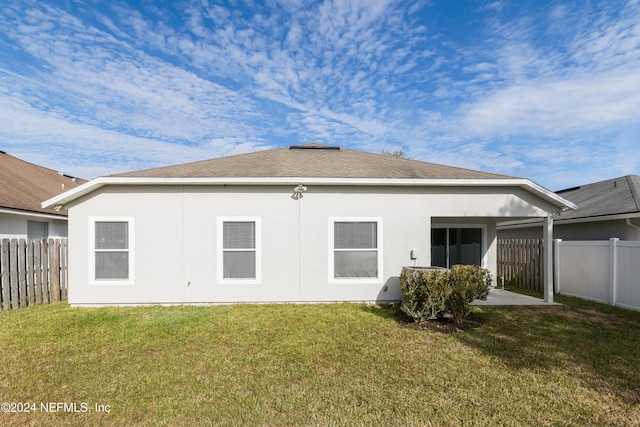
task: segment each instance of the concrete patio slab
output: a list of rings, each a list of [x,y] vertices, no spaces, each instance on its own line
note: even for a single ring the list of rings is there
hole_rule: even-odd
[[[492,288],[487,299],[488,300],[476,300],[470,304],[472,305],[485,306],[529,306],[537,305],[542,306],[562,305],[558,303],[550,303],[546,302],[542,299],[520,294],[506,290],[503,290],[499,288]]]

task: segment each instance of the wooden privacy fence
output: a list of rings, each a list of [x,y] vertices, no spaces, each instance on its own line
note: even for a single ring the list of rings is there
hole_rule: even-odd
[[[67,277],[68,239],[59,238],[46,240],[30,239],[0,239],[0,310],[7,310],[39,304],[44,304],[67,299]]]
[[[505,285],[512,286],[542,292],[544,291],[544,241],[541,239],[498,239],[497,250],[497,271],[498,281],[495,286],[501,286],[501,281],[500,277],[504,277]]]

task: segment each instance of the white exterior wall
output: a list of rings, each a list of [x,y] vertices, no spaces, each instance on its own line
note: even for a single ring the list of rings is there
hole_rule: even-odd
[[[62,219],[52,218],[46,215],[31,215],[24,213],[10,213],[0,212],[0,238],[27,238],[27,233],[28,221],[48,222],[48,233],[50,238],[59,237],[67,237],[68,230],[67,225],[67,219]]]
[[[310,186],[301,200],[292,199],[293,186],[145,186],[112,186],[103,188],[73,203],[69,208],[70,227],[69,300],[71,304],[112,304],[247,302],[388,301],[401,299],[398,277],[403,265],[430,265],[430,237],[432,218],[451,223],[468,222],[486,227],[485,266],[496,271],[495,226],[496,218],[542,216],[552,209],[547,203],[518,188],[512,192],[499,188],[427,188],[320,186]],[[329,217],[381,217],[382,276],[378,281],[330,283],[329,260],[330,254]],[[133,285],[89,285],[89,256],[93,256],[88,236],[89,220],[93,216],[133,217],[135,221],[135,276]],[[216,253],[217,217],[260,217],[262,232],[262,282],[258,284],[218,284]],[[409,258],[412,248],[418,257],[415,261]]]

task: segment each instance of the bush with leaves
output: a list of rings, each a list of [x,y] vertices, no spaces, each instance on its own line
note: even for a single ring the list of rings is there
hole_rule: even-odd
[[[449,272],[445,270],[419,270],[407,268],[403,268],[400,279],[402,292],[402,306],[405,312],[416,321],[436,318],[439,312],[445,310],[447,301],[452,291],[449,278]]]
[[[489,270],[477,266],[467,265],[454,265],[451,270],[423,270],[407,268],[403,268],[400,278],[402,294],[402,309],[417,322],[429,319],[435,319],[439,313],[446,311],[450,313],[456,323],[460,324],[470,313],[470,303],[475,299],[486,300],[492,280]]]
[[[449,273],[450,284],[453,289],[446,303],[447,311],[452,315],[455,322],[459,325],[470,313],[470,303],[476,299],[486,300],[488,295],[492,280],[489,270],[477,266],[469,265],[454,265]]]

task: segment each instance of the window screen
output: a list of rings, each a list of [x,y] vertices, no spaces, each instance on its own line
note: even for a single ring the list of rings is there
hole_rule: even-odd
[[[256,279],[256,231],[255,222],[223,222],[223,278],[228,279]]]
[[[255,222],[223,222],[223,249],[255,249]]]
[[[376,278],[378,275],[378,263],[377,222],[334,222],[334,277],[339,278]]]
[[[95,227],[95,239],[96,249],[128,249],[128,222],[96,222]]]
[[[95,279],[129,279],[129,251],[128,222],[95,222]]]

